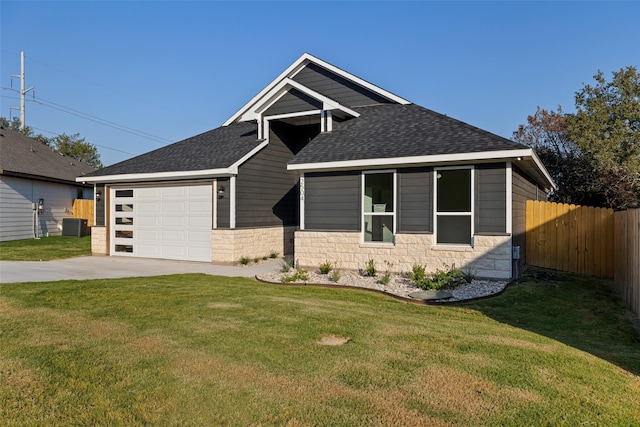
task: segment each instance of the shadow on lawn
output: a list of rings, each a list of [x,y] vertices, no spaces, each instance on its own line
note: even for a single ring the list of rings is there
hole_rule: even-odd
[[[526,269],[520,282],[510,286],[502,296],[463,304],[464,308],[473,308],[500,322],[548,337],[608,361],[636,375],[640,375],[640,331],[633,326],[634,321],[631,316],[611,287],[607,280],[590,277],[536,269]]]

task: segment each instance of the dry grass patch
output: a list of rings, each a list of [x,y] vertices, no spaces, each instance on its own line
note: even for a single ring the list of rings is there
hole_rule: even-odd
[[[351,337],[342,337],[334,335],[324,335],[315,343],[326,346],[340,346],[345,344],[351,341]]]

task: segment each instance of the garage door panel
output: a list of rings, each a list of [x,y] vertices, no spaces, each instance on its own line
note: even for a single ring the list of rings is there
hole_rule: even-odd
[[[112,210],[116,211],[112,217],[111,241],[115,244],[115,233],[118,232],[120,245],[127,245],[127,251],[116,252],[114,245],[112,252],[116,255],[202,261],[211,262],[212,198],[212,184],[198,185],[118,188],[118,197],[113,193]],[[125,235],[133,237],[124,239]],[[132,230],[132,234],[124,232]]]
[[[189,219],[182,216],[166,216],[162,218],[162,226],[165,227],[184,227],[188,220]]]

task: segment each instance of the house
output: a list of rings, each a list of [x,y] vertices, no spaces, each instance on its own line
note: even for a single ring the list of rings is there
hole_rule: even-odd
[[[532,149],[415,104],[309,54],[304,54],[225,122],[221,127],[89,174],[81,180],[95,184],[97,228],[93,228],[93,252],[102,254],[232,263],[243,257],[260,257],[273,251],[294,255],[297,265],[315,268],[327,259],[346,269],[359,269],[372,258],[380,267],[407,272],[416,262],[434,270],[446,264],[469,269],[479,277],[509,278],[513,272],[512,247],[517,246],[524,252],[525,199],[543,199],[554,183]]]
[[[91,166],[63,155],[41,143],[13,130],[0,128],[0,241],[16,240],[48,236],[61,235],[63,218],[72,218],[72,207],[75,199],[93,199],[93,185],[76,182],[76,178],[94,170]]]

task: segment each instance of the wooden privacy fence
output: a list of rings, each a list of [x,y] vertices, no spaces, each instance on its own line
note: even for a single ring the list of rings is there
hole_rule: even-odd
[[[87,219],[88,221],[87,225],[90,227],[94,226],[94,200],[89,200],[77,199],[73,201],[72,212],[73,218],[78,218]]]
[[[529,200],[526,205],[526,264],[563,271],[614,278],[614,213],[612,209],[598,208]]]
[[[617,212],[614,214],[615,230],[615,251],[614,280],[616,289],[634,313],[640,317],[640,209]]]

